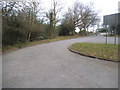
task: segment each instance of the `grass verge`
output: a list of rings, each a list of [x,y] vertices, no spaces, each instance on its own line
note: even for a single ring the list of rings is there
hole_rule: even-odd
[[[76,43],[72,45],[71,44],[70,49],[71,49],[78,52],[78,53],[82,53],[82,54],[90,56],[95,56],[93,57],[104,59],[113,61],[118,62],[118,45],[110,44],[102,44],[88,43]]]
[[[107,37],[120,37],[120,35],[107,35]],[[104,36],[106,36],[105,34]]]
[[[75,35],[73,36],[59,36],[55,38],[51,39],[39,40],[40,41],[27,42],[23,44],[19,43],[21,44],[17,44],[12,46],[11,45],[4,47],[3,45],[2,52],[4,53],[9,52],[22,48],[36,45],[40,44],[53,42],[57,41],[70,39],[75,38],[82,37],[82,34],[81,36],[79,35]],[[83,34],[83,36],[84,36],[84,35]]]

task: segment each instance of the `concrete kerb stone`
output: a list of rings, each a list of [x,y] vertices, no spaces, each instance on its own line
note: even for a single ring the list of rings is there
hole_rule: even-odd
[[[106,59],[93,56],[84,54],[80,52],[74,50],[70,48],[70,45],[68,48],[71,52],[84,56],[92,58],[101,60],[114,62],[119,63],[120,61],[113,61],[109,59]]]

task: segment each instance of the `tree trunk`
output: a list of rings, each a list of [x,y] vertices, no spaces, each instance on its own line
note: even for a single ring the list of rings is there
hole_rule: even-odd
[[[88,28],[86,28],[86,33],[88,36]]]
[[[31,35],[31,31],[29,31],[28,36],[28,41],[30,41]]]

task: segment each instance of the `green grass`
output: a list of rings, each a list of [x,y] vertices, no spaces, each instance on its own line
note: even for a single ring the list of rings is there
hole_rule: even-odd
[[[120,35],[107,35],[107,37],[120,37]],[[105,34],[104,36],[106,36]]]
[[[16,50],[20,48],[29,47],[27,46],[32,46],[45,43],[53,42],[63,40],[75,38],[81,37],[83,37],[79,35],[76,35],[72,36],[59,36],[52,39],[48,39],[36,41],[23,43],[24,44],[20,43],[12,46],[10,45],[4,47],[4,45],[2,49],[3,53],[8,52],[10,52]]]
[[[74,50],[87,55],[94,56],[100,58],[106,59],[114,61],[118,61],[118,45],[110,44],[101,44],[87,43],[76,43],[72,45],[71,46],[70,48]]]

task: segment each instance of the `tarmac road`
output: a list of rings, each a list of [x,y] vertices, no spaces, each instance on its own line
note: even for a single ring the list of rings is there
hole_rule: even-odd
[[[50,43],[33,46],[14,51],[9,53],[3,54],[2,67],[2,84],[3,88],[118,88],[118,64],[114,62],[105,61],[78,55],[68,50],[68,46],[69,46],[74,43],[81,42],[102,43],[106,42],[105,41],[105,37],[104,37],[100,35],[96,36],[92,36],[77,38],[68,40],[64,40]],[[114,39],[110,37],[108,41],[109,43],[113,43]]]

